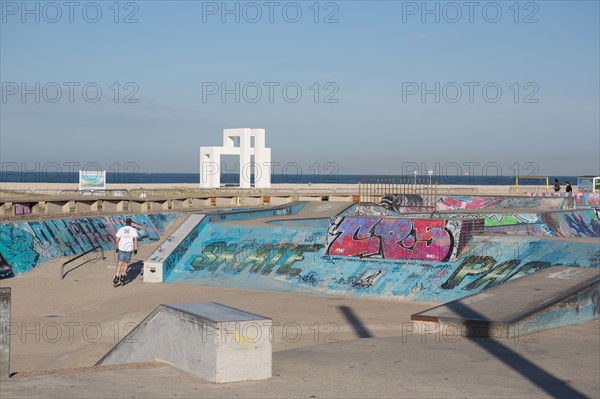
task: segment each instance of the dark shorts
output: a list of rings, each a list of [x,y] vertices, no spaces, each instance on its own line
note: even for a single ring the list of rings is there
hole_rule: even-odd
[[[130,263],[132,254],[133,251],[119,251],[118,254],[118,260],[119,262]]]

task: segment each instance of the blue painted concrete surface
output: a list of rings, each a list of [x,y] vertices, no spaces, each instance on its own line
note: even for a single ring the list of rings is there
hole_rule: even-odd
[[[397,261],[373,258],[354,258],[327,256],[327,229],[315,227],[252,226],[208,224],[175,267],[167,281],[193,283],[229,287],[314,293],[357,297],[400,298],[421,301],[450,301],[554,265],[600,268],[600,250],[597,244],[537,239],[532,237],[474,237],[455,261],[445,262],[413,261],[409,260]]]
[[[159,240],[163,232],[176,217],[178,213],[162,213],[142,215],[127,215],[49,220],[5,223],[0,223],[0,278],[12,277],[30,270],[40,264],[53,259],[81,254],[97,246],[107,249],[114,249],[116,231],[125,224],[125,217],[132,217],[134,226],[138,227],[139,241],[141,245]]]

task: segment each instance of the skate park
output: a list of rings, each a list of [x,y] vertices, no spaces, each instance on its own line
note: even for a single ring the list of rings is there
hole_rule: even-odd
[[[140,252],[131,267],[125,286],[115,289],[109,284],[114,268],[111,234],[126,215],[79,219],[53,219],[2,224],[3,258],[14,277],[2,279],[2,287],[11,286],[11,378],[3,378],[3,390],[10,396],[131,396],[230,397],[235,396],[286,397],[465,397],[597,397],[599,393],[597,372],[599,295],[598,259],[600,228],[597,210],[587,197],[543,196],[465,196],[416,194],[387,196],[382,192],[371,192],[364,202],[303,201],[268,207],[131,215],[141,232]],[[153,355],[152,348],[178,334],[159,329],[138,329],[139,341],[124,349],[132,330],[170,309],[183,308],[192,303],[215,303],[270,320],[272,355],[270,378],[245,378],[252,381],[215,384],[188,372],[167,354]],[[259,346],[250,337],[230,336],[242,352]],[[110,352],[119,361],[102,363]],[[135,346],[141,342],[151,343],[141,351]],[[87,255],[61,266],[88,251]]]

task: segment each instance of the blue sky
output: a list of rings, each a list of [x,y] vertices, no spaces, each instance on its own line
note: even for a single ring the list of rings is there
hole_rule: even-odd
[[[141,172],[198,172],[199,146],[221,145],[222,128],[264,127],[274,160],[282,165],[293,162],[306,169],[335,164],[339,174],[399,174],[414,162],[428,169],[458,164],[464,173],[482,174],[487,164],[499,165],[503,175],[532,174],[523,165],[535,165],[535,175],[599,174],[600,170],[599,1],[473,2],[471,11],[465,2],[340,1],[332,2],[207,2],[197,1],[75,2],[72,11],[63,3],[1,1],[0,57],[2,85],[0,155],[4,170],[17,164],[35,170],[35,164],[82,165],[92,162],[112,171],[132,161]],[[222,86],[231,91],[221,98]]]

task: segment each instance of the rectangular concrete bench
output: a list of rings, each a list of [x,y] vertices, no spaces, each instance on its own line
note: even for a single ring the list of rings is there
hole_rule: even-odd
[[[268,318],[213,302],[198,302],[178,304],[161,304],[95,365],[111,365],[155,361],[161,361],[213,382],[219,383],[239,381],[269,379],[272,374],[272,320]]]

